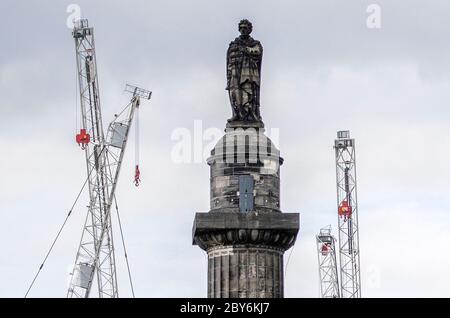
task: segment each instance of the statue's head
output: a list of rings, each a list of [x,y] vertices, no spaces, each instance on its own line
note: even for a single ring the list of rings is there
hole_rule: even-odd
[[[249,20],[245,19],[244,19],[239,22],[239,31],[241,34],[242,35],[247,36],[251,34],[252,30],[252,24]]]

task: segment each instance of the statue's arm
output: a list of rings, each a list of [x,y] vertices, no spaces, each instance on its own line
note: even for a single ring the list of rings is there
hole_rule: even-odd
[[[248,53],[251,57],[256,58],[262,58],[263,48],[259,41],[255,45],[251,47],[247,47],[246,49],[246,53]]]

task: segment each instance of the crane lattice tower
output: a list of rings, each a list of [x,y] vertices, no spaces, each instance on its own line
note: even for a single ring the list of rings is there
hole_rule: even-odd
[[[331,227],[326,228],[322,228],[316,238],[319,268],[320,290],[321,298],[339,298],[339,286],[336,255],[335,244],[335,238],[331,234]]]
[[[336,163],[337,200],[338,210],[339,248],[341,295],[342,298],[361,298],[360,267],[359,233],[358,218],[357,192],[356,177],[356,167],[355,140],[350,137],[350,131],[338,131],[334,146]]]

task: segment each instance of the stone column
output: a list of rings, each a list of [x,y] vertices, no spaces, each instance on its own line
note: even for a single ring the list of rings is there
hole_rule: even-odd
[[[226,247],[216,247],[208,251],[208,297],[213,298],[278,298],[283,297],[283,253],[281,250],[267,247],[262,247],[228,246]]]
[[[278,298],[284,296],[283,255],[295,242],[299,228],[299,213],[282,213],[280,209],[280,166],[283,162],[275,145],[263,134],[263,130],[242,129],[240,130],[227,130],[225,135],[217,144],[208,160],[211,170],[210,212],[204,213],[196,213],[193,229],[193,242],[208,253],[208,297],[217,298]]]

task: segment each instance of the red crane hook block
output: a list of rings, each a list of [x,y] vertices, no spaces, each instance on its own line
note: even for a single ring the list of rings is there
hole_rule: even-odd
[[[346,218],[350,217],[352,213],[352,208],[345,199],[344,202],[343,200],[339,206],[338,211],[339,216],[343,216]]]
[[[330,252],[331,248],[331,245],[328,243],[324,243],[321,248],[321,253],[324,257],[326,255]]]
[[[139,186],[141,181],[140,178],[140,174],[139,165],[136,165],[135,172],[135,180],[134,178],[135,186],[137,187]]]
[[[87,132],[86,134],[86,129],[80,129],[80,133],[76,135],[76,141],[80,147],[84,150],[86,147],[86,146],[90,141],[90,136]]]

